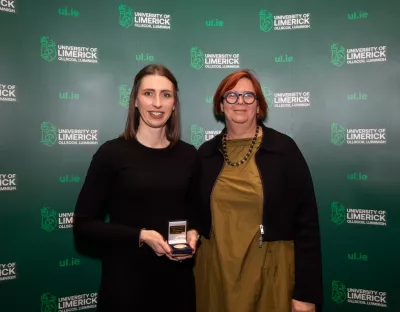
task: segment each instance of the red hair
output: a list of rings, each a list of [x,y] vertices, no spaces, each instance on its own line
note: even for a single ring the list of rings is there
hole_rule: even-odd
[[[225,93],[233,88],[237,84],[240,79],[245,78],[249,79],[252,83],[256,94],[258,98],[259,111],[257,115],[257,119],[261,119],[267,116],[267,108],[268,106],[265,98],[263,94],[261,86],[258,80],[254,74],[252,74],[250,70],[242,70],[230,74],[222,80],[218,87],[216,91],[213,99],[214,109],[214,114],[221,115],[222,113],[220,105],[223,100],[222,98]]]

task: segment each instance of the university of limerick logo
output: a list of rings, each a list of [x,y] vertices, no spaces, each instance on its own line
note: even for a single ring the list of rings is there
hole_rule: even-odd
[[[346,59],[346,53],[345,49],[342,45],[335,43],[334,42],[331,46],[331,64],[332,64],[339,67],[343,65],[345,63]]]
[[[200,146],[204,141],[204,129],[198,125],[195,124],[191,126],[191,141],[190,139],[191,144],[198,148],[200,147]]]
[[[43,293],[41,296],[41,304],[42,302],[41,312],[56,312],[58,311],[57,306],[57,297],[49,293]]]
[[[41,43],[41,49],[40,54],[41,58],[47,61],[52,61],[56,58],[57,54],[57,50],[55,41],[50,39],[49,37],[42,36],[40,41]]]
[[[346,301],[347,297],[347,289],[345,285],[342,282],[338,281],[332,281],[332,300],[338,304],[340,304]]]
[[[337,146],[340,146],[344,144],[346,140],[346,129],[341,125],[337,123],[332,123],[331,126],[331,143]]]
[[[332,202],[331,205],[331,221],[333,222],[337,225],[341,225],[345,222],[346,218],[346,216],[345,207],[340,203],[336,202]]]
[[[134,21],[133,12],[131,8],[129,6],[121,4],[120,6],[119,4],[119,22],[120,26],[125,27],[123,28],[128,28],[132,26]]]
[[[267,102],[267,104],[269,108],[273,107],[273,93],[270,89],[265,86],[262,86],[262,92]]]
[[[197,70],[201,69],[204,65],[204,54],[202,50],[196,47],[192,47],[190,51],[191,59],[190,67],[191,67]]]
[[[40,142],[46,146],[50,146],[49,147],[53,145],[57,142],[57,129],[54,125],[49,122],[42,122],[41,125],[41,140]]]
[[[125,85],[120,85],[119,90],[119,105],[124,106],[122,107],[128,108],[129,106],[129,102],[131,90],[132,89]]]
[[[50,232],[54,230],[57,226],[57,214],[55,210],[48,207],[42,207],[41,212],[42,219],[41,220],[41,229],[46,230],[44,231]]]
[[[266,10],[262,10],[259,12],[260,22],[260,30],[265,32],[269,32],[273,29],[274,23],[273,16],[271,12],[267,12]]]

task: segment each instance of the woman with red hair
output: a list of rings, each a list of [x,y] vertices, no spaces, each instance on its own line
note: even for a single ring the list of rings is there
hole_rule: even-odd
[[[267,116],[267,104],[257,78],[249,71],[239,71],[229,75],[219,84],[214,97],[214,113],[224,115],[226,124],[221,134],[206,142],[199,148],[200,162],[199,190],[201,207],[199,211],[201,235],[195,269],[198,312],[312,312],[322,299],[321,255],[318,213],[312,180],[308,166],[296,143],[289,137],[264,125],[261,119]]]

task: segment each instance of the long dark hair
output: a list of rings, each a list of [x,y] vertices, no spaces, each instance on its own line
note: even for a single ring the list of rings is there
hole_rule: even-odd
[[[174,87],[174,97],[175,101],[174,105],[175,109],[166,124],[166,134],[167,138],[170,142],[170,146],[174,145],[180,138],[180,109],[178,93],[179,89],[177,80],[168,68],[162,65],[156,64],[150,64],[139,71],[135,77],[132,89],[130,96],[128,112],[125,129],[121,135],[126,139],[136,139],[137,132],[140,121],[140,112],[135,106],[136,101],[140,85],[143,78],[148,75],[157,75],[165,77],[170,80]]]

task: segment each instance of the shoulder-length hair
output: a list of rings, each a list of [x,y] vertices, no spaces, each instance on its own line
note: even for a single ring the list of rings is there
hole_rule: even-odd
[[[259,111],[257,115],[257,119],[262,119],[267,117],[267,102],[263,94],[261,86],[258,80],[255,75],[249,70],[241,70],[230,74],[222,80],[217,89],[213,98],[214,112],[217,115],[222,115],[221,107],[220,104],[222,103],[224,94],[231,89],[237,84],[240,79],[245,78],[249,79],[252,83],[256,94],[258,98]]]
[[[180,138],[180,109],[178,93],[179,91],[177,80],[168,68],[162,65],[156,64],[150,64],[139,71],[135,77],[132,89],[130,95],[128,113],[124,132],[120,135],[127,139],[136,139],[136,137],[140,121],[140,112],[135,106],[135,104],[142,79],[148,75],[157,75],[165,77],[173,84],[174,89],[173,91],[175,100],[174,105],[175,109],[166,124],[166,134],[167,138],[170,142],[170,146],[174,145]]]

